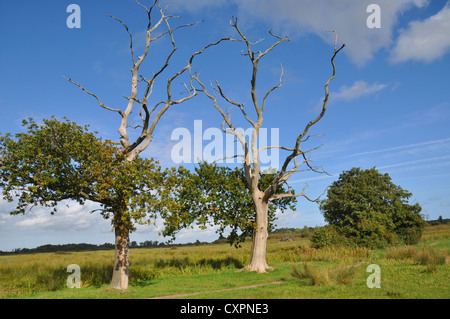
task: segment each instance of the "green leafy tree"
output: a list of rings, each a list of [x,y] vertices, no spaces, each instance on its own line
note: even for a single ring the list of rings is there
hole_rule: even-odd
[[[144,224],[153,223],[159,212],[162,216],[169,211],[164,205],[171,201],[170,190],[166,188],[170,171],[162,171],[157,162],[137,157],[132,161],[127,161],[117,144],[110,141],[103,141],[88,131],[88,127],[81,127],[67,120],[61,122],[53,118],[45,121],[43,125],[38,125],[31,119],[22,123],[27,127],[27,132],[15,134],[14,138],[9,134],[0,137],[0,185],[3,189],[3,196],[10,202],[17,198],[16,208],[11,214],[25,214],[34,206],[50,207],[53,215],[57,210],[57,204],[64,200],[73,200],[83,205],[87,200],[100,203],[99,213],[106,219],[110,219],[115,233],[115,256],[113,276],[111,286],[126,288],[128,281],[129,255],[129,235],[135,228],[134,223]]]
[[[192,65],[197,58],[210,47],[215,46],[224,41],[231,40],[227,36],[206,45],[201,49],[192,53],[189,58],[181,60],[181,65],[176,59],[178,48],[175,39],[175,34],[181,29],[193,26],[202,21],[173,26],[172,21],[178,17],[167,13],[167,8],[162,7],[159,0],[152,0],[145,3],[135,1],[144,11],[146,30],[145,38],[138,39],[133,34],[130,27],[122,20],[111,15],[106,15],[119,23],[126,31],[129,37],[129,49],[131,66],[130,93],[122,96],[126,99],[124,105],[117,107],[112,107],[105,105],[100,97],[69,77],[64,78],[95,99],[100,107],[119,115],[118,130],[120,137],[121,154],[130,162],[135,160],[143,151],[147,149],[154,138],[154,132],[160,120],[170,108],[192,99],[198,94],[193,82],[198,78],[198,74],[192,72]],[[161,46],[155,43],[165,36],[170,42],[166,54],[161,56]],[[114,288],[127,289],[127,274],[123,273],[123,278],[115,282]],[[186,89],[184,95],[174,94],[174,83],[184,82],[182,90]],[[157,98],[153,98],[153,92],[165,93]],[[152,54],[152,48],[156,49],[157,54]],[[146,65],[151,58],[151,65]],[[130,115],[139,114],[138,118]],[[140,129],[137,135],[135,129]],[[135,16],[133,20],[140,19]],[[137,162],[136,167],[140,167]]]
[[[353,243],[357,245],[373,247],[380,247],[400,241],[407,244],[416,243],[420,238],[424,225],[424,221],[420,213],[422,208],[418,203],[410,205],[408,201],[412,194],[392,182],[388,173],[382,174],[374,168],[363,170],[359,168],[353,168],[340,174],[339,179],[330,186],[327,192],[327,198],[321,201],[320,207],[325,219],[331,225],[326,229],[321,229],[315,236],[312,242],[332,243],[334,239],[345,240],[349,243]]]
[[[177,213],[170,214],[173,220],[168,219],[164,235],[175,234],[177,230],[196,223],[199,227],[204,229],[215,225],[219,226],[217,231],[221,237],[226,230],[230,231],[227,238],[229,243],[238,247],[240,243],[244,241],[246,237],[253,236],[256,225],[256,211],[243,169],[239,168],[233,168],[202,162],[196,167],[194,173],[182,167],[178,170],[178,178],[176,195],[176,200],[179,204],[176,209]],[[283,197],[276,201],[270,202],[268,206],[269,231],[273,228],[277,209],[283,212],[287,209],[296,210],[295,204],[298,200],[294,197]],[[276,173],[271,174],[261,174],[259,187],[266,188],[270,186]],[[294,190],[288,190],[282,186],[278,186],[275,194],[284,194],[289,193],[294,194]]]

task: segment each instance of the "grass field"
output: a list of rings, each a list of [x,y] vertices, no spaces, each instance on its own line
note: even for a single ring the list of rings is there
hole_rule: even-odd
[[[147,298],[179,295],[178,298],[299,298],[450,298],[450,225],[426,227],[421,243],[415,246],[392,247],[385,250],[372,250],[361,248],[334,247],[319,249],[310,248],[308,239],[289,235],[293,241],[281,241],[285,234],[270,235],[267,251],[268,262],[275,270],[264,274],[237,271],[249,261],[250,242],[244,243],[242,248],[237,249],[226,244],[216,244],[166,248],[130,249],[130,285],[128,291],[119,291],[109,288],[112,272],[113,251],[43,253],[39,254],[0,256],[0,298]],[[82,287],[78,289],[67,289],[66,281],[69,274],[65,271],[70,264],[80,265]],[[371,273],[366,271],[368,264],[380,265],[381,288],[368,288],[366,282]],[[273,282],[277,284],[259,285]]]

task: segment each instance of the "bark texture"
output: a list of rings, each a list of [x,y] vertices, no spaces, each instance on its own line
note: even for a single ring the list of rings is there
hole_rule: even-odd
[[[128,288],[129,266],[129,231],[121,231],[120,227],[115,227],[115,252],[114,267],[112,279],[110,287],[123,290]]]
[[[243,269],[250,271],[255,271],[259,273],[264,273],[268,269],[273,269],[268,264],[266,258],[266,250],[268,235],[268,203],[263,201],[261,197],[254,199],[255,206],[256,212],[256,225],[253,232],[252,241],[251,257],[248,265]]]

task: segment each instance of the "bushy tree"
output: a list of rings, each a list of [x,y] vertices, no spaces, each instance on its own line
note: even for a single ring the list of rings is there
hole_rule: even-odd
[[[421,207],[418,203],[412,204],[407,203],[412,194],[392,182],[388,173],[382,174],[375,168],[363,170],[359,168],[353,168],[340,174],[339,179],[330,186],[327,192],[327,198],[321,201],[320,208],[329,226],[317,231],[312,241],[316,246],[343,241],[361,246],[380,247],[399,242],[410,244],[417,243],[421,236],[425,222],[420,214]]]
[[[101,207],[98,211],[105,219],[110,219],[115,232],[115,259],[111,287],[126,289],[128,282],[129,252],[129,235],[135,228],[134,223],[153,223],[159,213],[163,215],[169,211],[165,208],[171,200],[170,191],[167,187],[169,171],[163,171],[154,160],[137,157],[132,161],[127,161],[118,144],[110,141],[104,141],[88,131],[88,127],[82,127],[66,119],[61,122],[53,118],[45,121],[43,125],[38,125],[31,119],[22,123],[28,128],[26,132],[16,134],[14,138],[8,134],[0,137],[0,186],[3,190],[3,197],[9,201],[17,200],[16,208],[11,214],[25,214],[34,206],[52,207],[52,215],[57,211],[57,204],[64,200],[73,200],[83,205],[87,200],[99,203]]]
[[[192,172],[181,167],[178,171],[178,186],[176,194],[176,199],[179,204],[177,208],[178,212],[170,215],[174,220],[168,219],[165,235],[173,234],[179,229],[195,223],[201,228],[205,229],[215,225],[219,226],[217,232],[222,236],[226,231],[230,231],[227,239],[230,244],[234,243],[236,247],[248,237],[253,237],[256,221],[256,211],[243,168],[233,168],[202,162]],[[275,201],[271,201],[268,206],[268,227],[271,231],[276,219],[275,213],[277,209],[283,212],[287,209],[295,210],[296,197],[284,197]],[[261,174],[259,182],[261,188],[269,187],[276,173],[272,174]],[[276,193],[295,192],[282,186],[278,186]]]

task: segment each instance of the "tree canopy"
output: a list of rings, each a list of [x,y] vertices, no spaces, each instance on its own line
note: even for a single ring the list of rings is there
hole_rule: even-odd
[[[416,243],[420,238],[424,224],[421,214],[421,206],[417,203],[409,205],[408,201],[413,194],[393,183],[388,173],[383,174],[374,168],[363,170],[359,168],[352,168],[351,170],[341,173],[338,180],[332,183],[327,192],[327,198],[321,201],[320,207],[325,219],[331,226],[325,231],[320,229],[313,240],[317,245],[324,244],[326,236],[331,242],[333,236],[343,236],[347,242],[364,246],[378,247],[397,242],[402,242],[408,244]]]
[[[228,242],[237,246],[248,236],[252,236],[256,226],[255,217],[256,212],[249,187],[246,180],[243,168],[232,168],[204,162],[198,164],[193,172],[183,168],[179,169],[176,197],[178,204],[177,209],[178,213],[172,213],[170,217],[178,220],[168,220],[166,234],[175,233],[177,229],[195,223],[204,229],[215,225],[219,226],[217,232],[222,235],[229,229]],[[296,197],[283,197],[269,203],[269,231],[273,228],[276,217],[274,213],[278,210],[282,212],[288,209],[295,210]],[[259,188],[268,188],[276,173],[270,174],[261,174]],[[295,192],[286,189],[282,186],[278,186],[277,193]]]
[[[53,215],[57,210],[57,204],[64,200],[74,200],[83,205],[87,199],[101,204],[100,213],[107,219],[112,217],[112,224],[120,227],[123,231],[134,230],[134,223],[150,223],[158,212],[163,213],[167,211],[163,208],[164,194],[161,190],[165,185],[165,178],[168,172],[163,172],[157,162],[152,159],[137,158],[132,162],[124,160],[116,143],[96,137],[94,133],[88,131],[88,126],[82,127],[66,119],[62,121],[52,118],[43,120],[43,124],[39,125],[30,119],[22,123],[27,128],[27,132],[15,134],[14,138],[9,134],[0,137],[0,168],[1,174],[0,185],[3,189],[4,198],[11,202],[18,197],[16,208],[10,214],[25,214],[35,206],[50,207]]]

